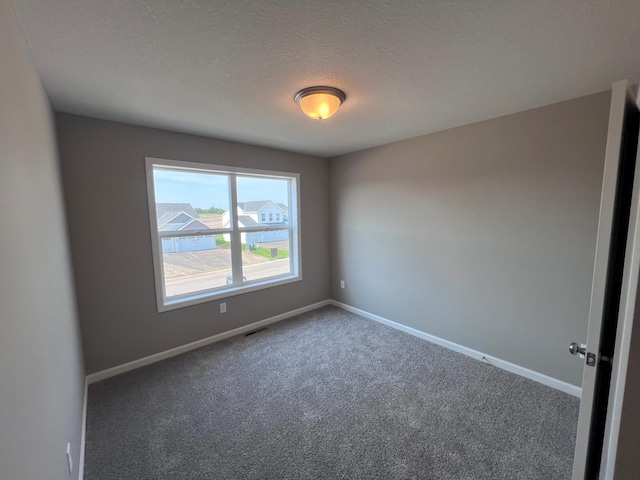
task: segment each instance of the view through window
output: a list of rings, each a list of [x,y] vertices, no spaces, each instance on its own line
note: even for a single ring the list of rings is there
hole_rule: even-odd
[[[298,221],[298,178],[296,174],[261,171],[154,159],[147,159],[147,172],[158,303],[159,310],[206,301],[228,295],[268,287],[298,279],[300,275]]]

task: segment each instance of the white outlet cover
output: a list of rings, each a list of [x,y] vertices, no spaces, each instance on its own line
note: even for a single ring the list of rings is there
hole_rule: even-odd
[[[226,313],[227,309],[226,306],[226,302],[222,302],[224,303],[220,303],[220,313]]]

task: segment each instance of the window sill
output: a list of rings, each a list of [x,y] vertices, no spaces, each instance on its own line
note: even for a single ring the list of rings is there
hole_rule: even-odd
[[[167,299],[164,303],[160,302],[157,305],[159,313],[221,299],[265,289],[295,282],[303,280],[301,275],[294,276],[290,276],[280,277],[272,279],[248,283],[241,286],[235,286],[228,288],[205,292],[195,293],[191,295],[182,296],[176,299]]]

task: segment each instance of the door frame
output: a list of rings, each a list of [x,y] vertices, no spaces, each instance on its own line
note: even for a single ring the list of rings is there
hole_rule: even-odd
[[[636,174],[634,180],[633,192],[625,258],[625,268],[620,303],[620,309],[612,369],[612,373],[601,464],[601,471],[603,480],[613,480],[625,389],[633,325],[640,296],[638,289],[640,277],[640,149],[636,151]],[[632,100],[638,105],[638,84],[628,86],[627,92],[632,96]]]
[[[618,191],[620,184],[619,170],[624,138],[627,107],[630,103],[638,105],[638,86],[624,79],[613,83],[607,139],[593,277],[587,341],[587,353],[596,354],[595,366],[584,364],[581,401],[572,480],[584,480],[587,472],[587,462],[593,460],[589,455],[591,437],[594,433],[593,413],[595,394],[601,368],[605,368],[600,350],[605,303],[611,300],[606,293],[611,272],[610,254],[613,243],[614,216],[621,213],[615,210]],[[602,453],[599,459],[599,472],[606,475],[600,478],[613,479],[613,474],[628,361],[640,266],[640,167],[634,174],[624,256],[624,263],[617,311],[614,353],[611,366],[612,372],[607,395],[607,409],[603,437]],[[637,165],[638,151],[633,153]]]

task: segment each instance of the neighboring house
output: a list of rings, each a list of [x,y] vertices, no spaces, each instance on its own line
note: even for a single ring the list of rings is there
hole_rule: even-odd
[[[239,202],[237,205],[238,222],[240,227],[281,226],[285,229],[276,231],[250,232],[241,233],[241,243],[265,243],[288,239],[288,209],[286,205],[281,203],[277,203],[270,200],[261,200],[263,201]],[[229,210],[223,212],[222,219],[223,228],[229,227],[230,221]],[[225,234],[225,240],[229,241],[230,234]]]
[[[162,238],[162,253],[169,253],[204,250],[216,248],[215,235],[197,235],[199,236],[188,235],[188,231],[194,231],[211,230],[211,228],[199,220],[199,215],[189,203],[156,203],[156,209],[159,232],[171,232],[184,231],[186,236],[167,238]]]

